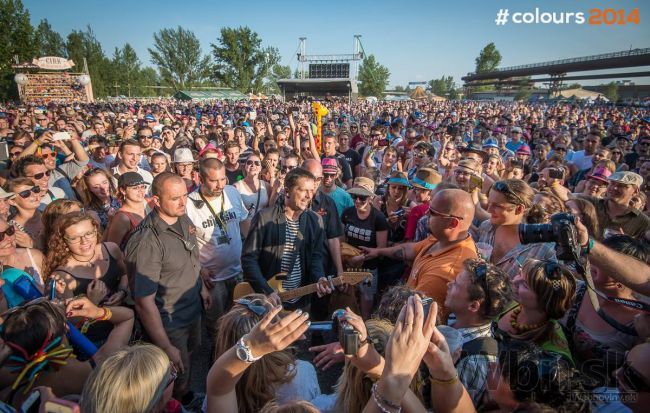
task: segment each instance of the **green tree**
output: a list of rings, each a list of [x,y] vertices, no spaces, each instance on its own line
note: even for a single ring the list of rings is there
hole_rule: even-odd
[[[397,92],[405,92],[406,90],[404,86],[398,85],[396,87],[395,85],[394,91]]]
[[[475,70],[477,74],[478,73],[490,72],[496,69],[500,63],[502,58],[500,52],[496,48],[495,43],[490,43],[481,50],[479,56],[475,60],[476,66]]]
[[[20,62],[31,61],[35,56],[36,48],[33,39],[33,28],[30,22],[29,12],[24,7],[21,0],[2,0],[0,3],[0,36],[0,98],[4,99],[17,97],[17,88],[13,80],[14,75],[14,71],[11,66],[14,62],[14,57],[17,56]]]
[[[443,76],[439,79],[434,79],[428,82],[432,91],[435,95],[446,97],[453,100],[458,98],[458,90],[453,78],[453,76]]]
[[[270,94],[276,94],[280,93],[280,89],[277,83],[279,79],[291,79],[291,69],[289,65],[284,66],[279,64],[275,64],[272,68],[268,77],[268,81],[264,87],[265,93]]]
[[[142,88],[143,84],[141,64],[139,59],[135,51],[128,42],[120,49],[116,48],[113,56],[112,63],[115,76],[114,81],[120,85],[120,94],[124,94],[128,96],[140,96],[142,93]]]
[[[301,75],[300,77],[300,70],[297,68],[296,68],[293,74],[293,78],[296,79],[300,79]]]
[[[74,30],[67,36],[66,43],[67,56],[75,63],[77,70],[82,71],[84,59],[86,59],[90,76],[92,81],[93,92],[95,97],[105,97],[111,95],[111,83],[113,83],[114,77],[111,61],[106,56],[99,41],[96,38],[92,28],[88,25],[85,31],[80,31]]]
[[[211,44],[215,64],[212,78],[224,85],[236,89],[244,93],[261,91],[264,84],[264,79],[268,77],[271,70],[280,60],[278,49],[273,47],[262,48],[262,41],[258,34],[247,27],[231,28],[226,27],[221,29],[220,36],[215,43]]]
[[[374,96],[381,99],[388,83],[390,73],[388,69],[376,61],[375,57],[372,54],[364,58],[359,68],[359,73],[358,78],[361,83],[359,89],[360,94],[364,96]]]
[[[153,86],[161,86],[160,78],[156,70],[150,67],[146,67],[140,72],[141,80],[141,88],[140,90],[141,96],[154,96],[165,95],[168,93],[161,93],[161,89],[157,88],[153,88]]]
[[[618,90],[618,85],[613,81],[606,85],[607,87],[604,93],[605,96],[610,102],[615,103],[618,101],[619,97]]]
[[[39,57],[46,56],[66,56],[66,50],[65,43],[61,35],[57,32],[53,30],[47,19],[42,19],[37,27],[35,31],[34,40],[36,47],[36,52]]]
[[[193,32],[179,26],[175,29],[163,29],[154,34],[154,48],[148,48],[152,61],[158,68],[162,82],[174,87],[175,90],[190,88],[206,79],[209,73],[210,63],[209,56],[203,56],[201,47],[198,39]]]

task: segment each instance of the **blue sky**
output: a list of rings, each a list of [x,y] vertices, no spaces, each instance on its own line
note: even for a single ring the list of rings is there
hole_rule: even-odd
[[[201,42],[204,53],[211,53],[210,43],[216,42],[221,27],[248,26],[259,34],[265,45],[278,47],[283,63],[290,65],[293,71],[298,65],[295,56],[299,36],[307,37],[307,53],[317,54],[338,53],[352,53],[353,34],[361,34],[366,53],[375,55],[378,61],[390,69],[390,85],[405,85],[410,81],[430,80],[445,75],[453,75],[458,84],[461,76],[474,69],[474,59],[487,43],[494,42],[502,55],[502,66],[516,65],[638,48],[650,47],[650,1],[519,0],[393,1],[378,0],[280,1],[245,0],[231,1],[148,1],[122,1],[23,0],[35,26],[43,18],[47,18],[53,28],[64,36],[74,29],[81,29],[90,24],[108,56],[112,55],[114,48],[129,42],[135,49],[144,65],[151,65],[148,50],[153,41],[153,33],[162,28],[181,26],[194,32]],[[544,25],[513,25],[497,26],[494,21],[499,8],[508,8],[511,14],[517,11],[534,11],[535,7],[548,12],[586,12],[595,7],[631,10],[639,7],[640,24],[590,26],[586,24]]]

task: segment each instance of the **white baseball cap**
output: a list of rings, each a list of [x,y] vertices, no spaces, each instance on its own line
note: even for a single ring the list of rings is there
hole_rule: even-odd
[[[190,149],[188,148],[179,148],[175,150],[173,160],[174,163],[191,163],[195,162],[195,160]]]

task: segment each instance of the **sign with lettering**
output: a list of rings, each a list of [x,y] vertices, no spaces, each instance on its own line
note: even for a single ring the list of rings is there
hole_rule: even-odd
[[[53,70],[63,70],[70,69],[76,64],[71,60],[60,57],[51,56],[47,56],[36,59],[33,59],[32,63],[42,69]]]

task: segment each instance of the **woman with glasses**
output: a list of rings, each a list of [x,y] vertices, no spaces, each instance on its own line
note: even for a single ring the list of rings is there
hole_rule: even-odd
[[[253,152],[246,159],[244,166],[244,170],[245,178],[235,183],[234,185],[241,195],[243,201],[249,212],[250,219],[258,211],[268,206],[269,198],[271,194],[271,189],[270,184],[260,178],[262,167],[261,157]]]
[[[347,191],[353,199],[354,207],[347,208],[342,214],[341,221],[343,223],[346,242],[355,247],[383,248],[388,246],[388,222],[385,216],[381,211],[374,207],[372,201],[375,196],[375,184],[371,179],[364,177],[359,177],[354,180],[353,186]],[[365,261],[364,265],[374,273],[371,285],[363,285],[359,287],[361,294],[361,310],[364,318],[368,318],[371,313],[378,284],[377,269],[380,261],[377,258]],[[360,256],[361,261],[364,256]]]
[[[555,261],[528,259],[512,281],[513,293],[516,304],[502,315],[494,324],[494,336],[500,343],[500,350],[509,349],[517,342],[531,342],[547,351],[557,353],[573,364],[573,358],[564,331],[558,321],[564,316],[574,303],[576,288],[576,280],[568,268],[560,265]]]
[[[625,353],[641,340],[634,329],[634,318],[640,311],[604,298],[604,296],[631,301],[637,300],[633,291],[615,280],[604,270],[595,265],[590,266],[595,289],[603,294],[598,294],[598,301],[601,309],[608,316],[613,318],[618,328],[605,321],[595,310],[588,296],[588,287],[583,281],[578,284],[575,302],[561,321],[570,337],[571,349],[578,367],[586,377],[590,379],[589,388],[604,386],[611,387],[615,385],[611,372],[622,366]],[[604,240],[603,245],[615,251],[635,258],[650,265],[650,245],[626,235],[614,235]]]
[[[287,347],[302,336],[310,325],[309,314],[297,309],[281,319],[278,316],[282,306],[273,307],[265,296],[254,294],[235,301],[231,310],[218,320],[215,348],[215,361],[208,374],[204,407],[203,411],[210,413],[235,412],[248,413],[259,412],[268,402],[275,400],[279,405],[295,400],[310,401],[320,395],[320,389],[314,367],[308,362],[298,359]]]
[[[150,344],[139,344],[116,351],[91,373],[81,395],[80,408],[84,413],[105,413],[122,412],[145,413],[162,413],[180,411],[180,403],[172,398],[172,393],[177,373],[175,366],[171,363],[167,355],[159,348]]]
[[[109,172],[102,168],[93,168],[86,171],[79,183],[80,194],[85,208],[95,212],[99,216],[101,229],[105,229],[108,224],[110,219],[121,206],[121,204],[117,196],[114,184],[114,179]]]
[[[0,393],[8,404],[18,408],[34,387],[41,386],[51,387],[52,391],[58,397],[81,394],[92,368],[90,363],[74,358],[74,351],[66,335],[68,317],[72,323],[89,323],[106,321],[112,325],[112,330],[93,358],[94,363],[100,365],[111,354],[127,344],[133,328],[133,311],[122,306],[97,307],[86,296],[71,301],[64,307],[42,298],[11,309],[1,315],[3,322],[0,334],[4,345],[10,349],[10,361],[4,363],[0,369]]]
[[[43,237],[44,233],[44,228],[41,218],[41,214],[38,210],[44,193],[39,186],[35,184],[33,180],[28,178],[17,178],[7,182],[5,186],[5,191],[14,193],[17,195],[9,200],[11,207],[9,224],[16,228],[16,245],[25,248],[34,248],[42,250],[45,241]]]
[[[610,154],[611,154],[610,160],[615,163],[616,167],[616,171],[628,170],[628,166],[625,163],[624,157],[625,153],[620,147],[616,146],[610,150]]]
[[[127,172],[119,176],[118,196],[122,205],[112,218],[106,230],[106,241],[119,245],[121,251],[124,251],[131,234],[137,226],[152,209],[148,203],[146,198],[147,186],[141,175],[136,172]]]
[[[118,305],[128,296],[126,269],[122,253],[117,245],[111,242],[101,242],[101,231],[95,219],[89,214],[85,212],[75,212],[63,216],[59,219],[56,228],[49,241],[50,246],[46,260],[46,274],[56,281],[56,298],[67,299],[84,294],[95,304]],[[102,335],[102,330],[98,329],[98,335]],[[103,337],[92,337],[99,339]]]
[[[520,264],[530,258],[555,260],[554,243],[543,243],[521,244],[519,234],[519,225],[526,222],[526,217],[533,205],[534,191],[526,182],[516,179],[506,179],[493,184],[488,194],[487,219],[479,226],[477,238],[477,245],[483,258],[497,266],[507,273],[512,280],[519,272]]]

